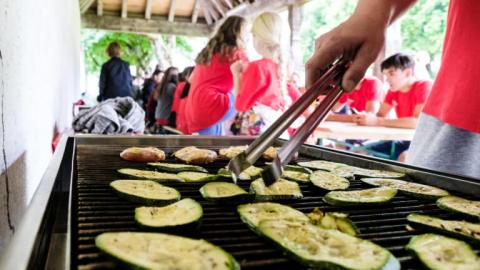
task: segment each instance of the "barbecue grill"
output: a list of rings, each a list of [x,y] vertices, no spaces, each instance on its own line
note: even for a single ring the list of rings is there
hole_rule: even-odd
[[[253,141],[252,137],[132,136],[109,136],[79,135],[70,137],[64,137],[49,166],[17,232],[4,253],[0,265],[0,269],[115,269],[116,265],[95,247],[94,240],[99,233],[117,231],[138,231],[133,218],[135,205],[117,197],[109,186],[110,181],[121,178],[115,171],[123,167],[144,168],[145,164],[121,160],[118,155],[124,148],[132,146],[157,146],[168,153],[185,146],[197,146],[214,150],[233,145],[244,145]],[[412,236],[418,232],[408,231],[406,217],[409,213],[418,212],[446,218],[454,215],[437,208],[434,201],[420,200],[398,194],[391,203],[379,206],[332,207],[322,201],[323,193],[306,184],[300,184],[304,197],[300,200],[288,200],[281,202],[304,212],[310,212],[316,207],[329,211],[347,212],[360,230],[359,237],[370,240],[390,250],[399,260],[403,269],[419,269],[419,262],[407,253],[404,247]],[[167,183],[179,191],[183,198],[190,197],[200,202],[204,209],[203,224],[198,231],[187,236],[205,239],[223,248],[234,256],[244,269],[304,269],[299,264],[285,256],[270,243],[252,232],[241,222],[234,206],[227,206],[205,201],[198,191],[202,183]],[[453,175],[410,166],[390,161],[304,144],[299,151],[299,161],[322,159],[370,169],[381,169],[407,173],[414,181],[447,189],[452,193],[466,198],[477,199],[480,193],[480,181],[471,178]],[[205,166],[212,173],[227,165],[227,161],[219,161]],[[355,179],[348,190],[362,189],[368,186]],[[241,187],[247,190],[251,181],[238,181]],[[284,140],[277,140],[276,145],[284,144]],[[261,161],[255,165],[263,165]]]

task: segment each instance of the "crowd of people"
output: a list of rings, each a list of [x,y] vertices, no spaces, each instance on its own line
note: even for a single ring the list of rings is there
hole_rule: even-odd
[[[290,72],[289,64],[285,52],[284,26],[281,18],[277,13],[267,12],[258,16],[254,21],[249,32],[245,18],[235,16],[228,17],[195,59],[196,65],[185,69],[181,72],[174,66],[165,70],[155,69],[150,78],[145,79],[140,91],[135,97],[146,112],[146,126],[149,133],[164,134],[166,126],[175,128],[185,134],[216,135],[225,135],[226,123],[230,124],[230,132],[234,134],[257,135],[264,131],[294,102],[301,96],[301,88],[297,85],[298,74]],[[363,77],[351,92],[343,95],[327,119],[336,121],[351,122],[363,125],[409,128],[415,128],[417,120],[431,88],[431,82],[416,79],[415,61],[410,56],[399,53],[384,60],[381,67],[390,88],[385,96],[386,86],[376,77]],[[106,51],[112,57],[102,68],[99,100],[115,96],[125,96],[132,91],[116,84],[128,85],[127,81],[132,79],[129,72],[128,64],[119,58],[119,45],[113,42]],[[384,141],[367,144],[373,152],[388,153],[395,148],[393,159],[403,160],[409,145],[408,141]],[[255,50],[261,56],[261,60],[249,61],[246,51],[248,36],[252,36]],[[302,117],[281,137],[288,138],[302,122]],[[116,89],[114,95],[106,89],[110,87]],[[354,144],[366,142],[350,141]],[[307,110],[305,117],[312,110]],[[391,110],[396,117],[392,118]]]
[[[403,4],[387,4],[380,1],[376,9],[386,9],[378,14],[394,14],[390,16],[376,16],[380,24],[376,25],[369,18],[369,4],[360,2],[351,18],[328,33],[318,38],[314,53],[306,65],[306,85],[310,85],[334,59],[354,49],[355,57],[342,80],[342,86],[348,93],[343,95],[327,118],[331,120],[352,122],[358,125],[412,128],[420,127],[413,142],[413,154],[407,156],[410,161],[430,167],[443,165],[433,161],[436,153],[444,153],[446,148],[455,153],[473,153],[463,145],[456,144],[455,148],[441,143],[442,147],[424,148],[429,140],[436,141],[435,136],[440,134],[445,141],[460,142],[455,138],[465,138],[471,140],[478,138],[478,119],[472,118],[472,107],[478,92],[472,92],[476,81],[471,70],[466,81],[458,64],[472,62],[466,56],[456,57],[454,48],[462,48],[469,44],[466,36],[459,34],[451,22],[459,17],[459,13],[473,14],[471,10],[479,10],[480,6],[476,4],[462,4],[458,1],[451,2],[447,32],[447,41],[438,80],[432,90],[432,84],[428,79],[428,71],[420,74],[412,56],[400,53],[394,54],[383,61],[381,69],[388,84],[384,85],[379,79],[364,76],[366,70],[376,57],[383,45],[385,28],[415,1],[407,1]],[[229,130],[235,134],[257,135],[270,126],[301,94],[301,90],[293,82],[296,75],[289,71],[288,58],[284,52],[283,21],[277,13],[268,12],[260,15],[254,20],[251,29],[247,29],[247,23],[242,17],[231,16],[226,19],[195,59],[196,65],[181,72],[172,67],[163,72],[157,69],[143,87],[142,98],[147,114],[147,120],[153,132],[162,133],[162,126],[174,126],[185,134],[225,135],[225,122],[235,119]],[[373,150],[383,152],[395,151],[393,158],[403,160],[410,145],[409,141],[388,141],[368,145]],[[100,99],[111,97],[106,91],[108,76],[103,75],[104,70],[118,70],[119,74],[126,70],[125,63],[115,58],[115,50],[109,50],[113,59],[104,65],[100,82]],[[251,34],[255,50],[263,58],[250,62],[245,49]],[[465,23],[464,32],[475,34],[479,28],[471,28],[472,22],[462,17],[461,23]],[[454,80],[455,87],[460,87],[465,94],[454,94],[446,80]],[[468,164],[457,166],[449,163],[447,170],[456,172],[458,167],[467,168]],[[478,168],[469,168],[469,174],[478,174]],[[294,132],[295,126],[282,136],[288,137]],[[477,139],[471,149],[479,149]],[[468,71],[472,69],[472,65],[462,65]]]

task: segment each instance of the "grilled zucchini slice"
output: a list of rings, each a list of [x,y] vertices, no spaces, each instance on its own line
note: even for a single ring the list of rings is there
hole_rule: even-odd
[[[161,207],[149,207],[143,206],[135,209],[135,220],[139,226],[149,229],[169,231],[170,230],[193,229],[199,226],[203,215],[203,211],[201,205],[193,199],[187,198],[169,205]]]
[[[308,168],[312,170],[318,170],[331,171],[336,168],[342,166],[346,166],[345,164],[332,162],[328,161],[320,160],[312,160],[314,161],[300,162],[296,163],[300,166]]]
[[[358,234],[358,229],[352,221],[348,218],[348,214],[343,213],[331,212],[322,212],[319,208],[315,208],[312,212],[307,215],[309,219],[312,224],[324,229],[332,229],[337,230],[350,235],[354,236]]]
[[[287,170],[284,170],[282,176],[282,178],[293,181],[298,182],[304,183],[308,183],[310,180],[309,181],[310,175],[308,174],[303,172]]]
[[[445,220],[431,216],[414,213],[407,215],[407,220],[415,227],[419,227],[428,229],[433,230],[437,232],[442,234],[446,234],[450,235],[454,237],[460,237],[467,240],[474,241],[478,243],[480,242],[480,224],[477,224],[464,221],[454,220]]]
[[[156,162],[152,163],[148,163],[148,165],[159,170],[163,171],[176,173],[181,172],[187,171],[200,172],[208,173],[208,171],[204,168],[200,166],[184,164],[168,163],[159,162]]]
[[[404,173],[380,170],[376,170],[366,169],[358,167],[342,164],[342,166],[338,166],[333,168],[329,171],[339,176],[344,177],[350,179],[354,178],[356,176],[364,177],[379,178],[402,178],[406,176]]]
[[[434,234],[425,234],[412,237],[406,248],[406,249],[412,252],[424,264],[426,268],[434,270],[476,270],[480,269],[480,259],[468,244],[462,241]]]
[[[104,233],[96,237],[95,242],[96,246],[103,252],[124,264],[134,269],[165,269],[188,270],[239,270],[240,266],[231,255],[219,247],[204,240],[199,240],[178,236],[160,233],[124,232],[111,232]]]
[[[362,178],[361,181],[367,184],[375,186],[380,186],[394,188],[408,195],[421,198],[428,199],[436,199],[440,197],[447,196],[450,194],[442,189],[422,184],[404,181],[404,180],[393,179],[379,178]]]
[[[310,182],[315,186],[324,190],[330,191],[337,190],[344,190],[348,188],[350,183],[348,180],[332,173],[319,170],[314,172],[310,175]]]
[[[355,179],[355,174],[354,176],[355,168],[350,166],[344,165],[346,166],[340,166],[333,169],[330,172],[338,176],[351,180]]]
[[[353,270],[376,269],[387,269],[396,270],[400,269],[400,264],[389,251],[369,241],[354,237],[336,230],[330,230],[322,229],[307,222],[283,220],[265,220],[260,222],[258,229],[260,234],[271,240],[294,259],[303,264],[313,268],[324,269],[349,269]]]
[[[286,199],[299,199],[304,197],[299,186],[298,183],[281,179],[278,180],[270,186],[266,186],[262,178],[260,178],[253,181],[250,186],[251,193],[255,193],[255,199],[259,201],[281,200]]]
[[[295,171],[304,173],[309,174],[313,173],[312,172],[312,170],[308,168],[296,165],[286,165],[282,168],[286,171]]]
[[[439,208],[449,211],[465,215],[471,217],[475,218],[480,219],[480,201],[475,201],[469,200],[454,196],[446,196],[438,199],[436,203]]]
[[[332,191],[326,194],[323,199],[329,204],[334,205],[352,205],[375,204],[381,204],[388,203],[396,194],[398,190],[386,187],[379,187],[381,188],[376,188],[360,190],[350,191]]]
[[[219,177],[216,175],[200,172],[181,172],[177,174],[177,175],[186,182],[206,182],[215,180]]]
[[[288,220],[309,221],[308,217],[303,213],[291,207],[284,205],[276,203],[268,202],[262,202],[260,203],[255,203],[240,205],[237,207],[237,211],[239,214],[242,221],[249,226],[252,230],[256,231],[258,226],[261,221],[266,220],[279,220],[283,219]]]
[[[126,176],[130,178],[139,179],[151,180],[159,182],[183,182],[183,180],[175,174],[152,171],[127,168],[123,168],[118,170],[117,170],[120,175]]]
[[[179,192],[176,189],[162,185],[156,182],[149,180],[116,180],[112,182],[111,181],[110,186],[117,192],[118,196],[132,202],[141,204],[150,205],[162,205],[171,203],[175,202],[179,200],[181,196]]]
[[[353,173],[356,175],[365,177],[378,178],[402,178],[406,176],[404,173],[395,172],[382,170],[374,170],[366,169],[362,169],[355,172]]]
[[[221,180],[232,180],[232,174],[228,169],[224,168],[220,168],[217,173],[218,179]],[[251,176],[243,172],[239,175],[238,179],[241,180],[251,180]]]
[[[207,200],[220,202],[223,203],[232,203],[247,202],[253,199],[254,195],[248,193],[236,184],[224,182],[211,182],[202,186],[199,190],[203,198]]]

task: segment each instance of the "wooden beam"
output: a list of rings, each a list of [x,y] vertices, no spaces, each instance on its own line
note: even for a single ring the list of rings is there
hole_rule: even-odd
[[[203,5],[204,17],[208,25],[210,25],[214,22],[212,22],[212,18],[208,9],[205,5]],[[206,0],[199,0],[197,1],[202,1],[202,5],[205,1]]]
[[[176,9],[176,0],[171,0],[170,5],[170,7],[168,15],[168,20],[169,22],[173,22],[174,20],[175,13]]]
[[[198,15],[200,10],[200,0],[195,0],[194,8],[192,14],[192,23],[196,23],[198,19]]]
[[[152,19],[151,18],[152,6],[153,0],[146,0],[145,13],[145,18],[148,20]]]
[[[213,5],[215,8],[219,13],[222,17],[225,17],[225,12],[222,7],[220,3],[217,2],[217,0],[210,0]]]
[[[95,0],[80,0],[79,3],[80,10],[81,14],[83,14],[90,8],[94,1]]]
[[[223,0],[223,2],[230,8],[228,9],[232,9],[234,7],[231,1],[229,0]]]
[[[227,17],[241,13],[242,10],[246,9],[246,8],[250,5],[246,3],[242,3],[236,6],[232,9],[228,10],[226,13],[226,17]]]
[[[211,3],[210,0],[203,0],[203,2],[204,10],[205,10],[209,13],[212,20],[218,21],[219,19],[219,15],[218,17],[217,13]]]
[[[103,14],[103,0],[98,0],[97,3],[97,16],[102,16]]]
[[[235,15],[247,17],[254,17],[264,12],[269,11],[278,11],[285,8],[290,5],[302,5],[311,0],[279,0],[275,1],[267,0],[255,0],[254,2],[250,3],[247,1],[244,2],[249,5],[247,7],[236,12],[229,13],[231,15]]]
[[[181,21],[169,22],[166,20],[146,20],[143,18],[127,18],[123,19],[117,16],[106,14],[100,17],[95,14],[87,13],[82,16],[82,26],[86,28],[90,28],[124,32],[143,33],[147,33],[166,34],[182,36],[209,36],[213,28],[212,26],[200,23],[193,24],[189,21]]]
[[[128,10],[128,0],[122,0],[121,14],[121,18],[127,18]]]

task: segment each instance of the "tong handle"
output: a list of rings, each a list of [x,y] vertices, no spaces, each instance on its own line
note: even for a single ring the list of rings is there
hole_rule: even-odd
[[[346,62],[342,60],[331,66],[304,94],[289,108],[262,134],[249,145],[245,152],[247,161],[251,164],[254,164],[266,149],[290,126],[317,98],[325,88],[334,79],[338,77],[340,73],[343,73]]]
[[[290,162],[291,158],[296,151],[303,143],[307,139],[309,135],[313,133],[316,128],[325,118],[343,93],[342,88],[338,85],[331,91],[330,91],[323,101],[319,104],[312,114],[310,115],[296,132],[290,139],[287,143],[283,145],[278,155],[280,160],[281,166],[284,166]]]

